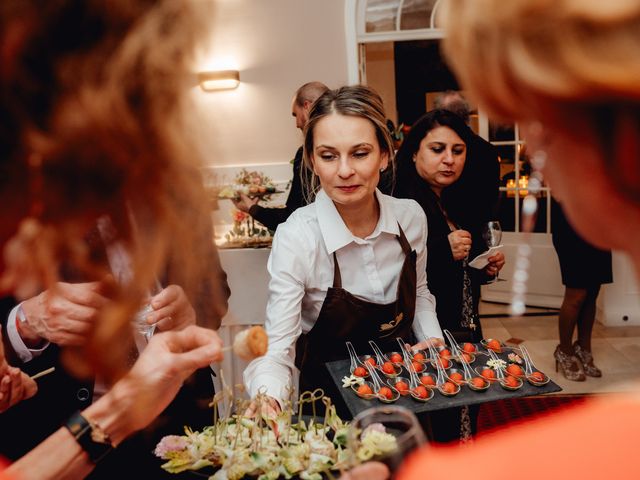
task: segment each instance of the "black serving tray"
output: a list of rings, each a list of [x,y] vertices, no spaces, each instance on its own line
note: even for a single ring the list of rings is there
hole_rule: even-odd
[[[414,400],[410,395],[402,396],[392,404],[407,408],[416,413],[440,410],[459,406],[479,404],[497,400],[540,395],[562,391],[562,388],[552,381],[543,386],[533,386],[525,378],[522,388],[515,391],[506,390],[497,382],[492,382],[489,388],[485,391],[480,392],[471,390],[467,385],[461,385],[461,391],[453,397],[444,396],[436,388],[433,398],[425,403]],[[350,412],[354,416],[366,409],[376,406],[385,405],[376,398],[368,400],[358,397],[353,390],[342,386],[342,377],[350,375],[350,359],[325,363],[327,368]],[[471,365],[472,368],[484,366],[490,357],[479,354]],[[429,363],[424,373],[438,374]],[[507,353],[497,355],[506,361]],[[404,367],[401,376],[409,377]],[[487,351],[479,344],[475,346],[482,351]],[[361,354],[371,352],[357,352]]]

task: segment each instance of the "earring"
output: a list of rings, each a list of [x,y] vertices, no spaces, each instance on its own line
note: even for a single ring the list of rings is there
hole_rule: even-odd
[[[385,168],[380,168],[379,171],[381,173],[383,173],[385,170]]]

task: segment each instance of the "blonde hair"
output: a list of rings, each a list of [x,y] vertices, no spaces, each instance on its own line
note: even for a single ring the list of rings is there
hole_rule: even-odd
[[[308,176],[302,180],[305,188],[305,196],[308,203],[312,202],[320,186],[318,177],[313,173],[312,157],[313,151],[313,135],[315,127],[322,118],[335,113],[340,115],[360,117],[369,120],[374,128],[381,152],[388,154],[390,167],[395,172],[393,141],[386,125],[386,118],[382,99],[378,93],[369,87],[361,85],[346,86],[333,90],[328,90],[316,100],[309,114],[309,119],[303,130],[304,140],[304,146],[303,160],[306,168],[302,169],[301,174]]]
[[[444,43],[445,52],[460,81],[479,102],[494,116],[509,119],[534,118],[547,108],[556,108],[555,102],[579,103],[631,99],[640,102],[640,58],[637,54],[640,49],[640,2],[635,0],[497,0],[450,0],[443,5],[444,23],[448,33]]]
[[[30,202],[39,204],[38,219],[49,233],[36,239],[50,264],[36,267],[49,272],[48,284],[66,262],[92,280],[105,273],[93,264],[90,250],[75,248],[83,244],[87,229],[100,216],[108,213],[132,256],[134,279],[126,288],[115,287],[116,302],[102,312],[87,350],[74,357],[76,365],[88,361],[95,370],[114,376],[125,352],[121,339],[133,312],[139,308],[141,296],[153,283],[154,276],[168,264],[180,265],[178,277],[171,278],[193,298],[207,274],[202,259],[212,235],[206,232],[207,203],[199,174],[200,159],[185,127],[186,96],[193,80],[191,65],[195,44],[206,30],[202,20],[210,17],[199,2],[166,0],[102,0],[68,1],[4,0],[0,9],[0,41],[12,46],[1,52],[6,69],[1,78],[1,106],[12,128],[0,131],[6,153],[1,162],[22,166],[37,157],[37,167],[16,168],[30,178],[16,178],[18,195],[31,195]],[[128,210],[135,217],[136,230],[132,230]],[[31,188],[34,176],[39,177],[37,191]]]

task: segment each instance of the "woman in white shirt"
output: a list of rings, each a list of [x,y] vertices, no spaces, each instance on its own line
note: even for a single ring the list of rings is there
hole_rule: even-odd
[[[244,380],[251,397],[263,390],[270,398],[268,411],[277,411],[288,396],[294,366],[300,370],[300,391],[321,387],[335,402],[338,393],[325,367],[324,362],[347,358],[346,341],[351,341],[359,353],[370,352],[368,340],[375,340],[384,351],[397,348],[396,338],[400,337],[409,342],[442,337],[435,311],[435,300],[427,288],[426,269],[426,218],[420,206],[413,200],[391,198],[376,189],[381,173],[392,164],[392,145],[386,125],[382,101],[378,94],[364,86],[350,86],[326,92],[314,105],[304,132],[304,160],[314,174],[312,186],[319,184],[315,202],[294,212],[276,233],[268,265],[271,278],[265,326],[269,337],[269,349],[267,355],[252,362],[245,371]]]

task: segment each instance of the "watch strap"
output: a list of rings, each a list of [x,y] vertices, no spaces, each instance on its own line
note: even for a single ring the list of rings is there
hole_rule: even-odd
[[[89,458],[93,463],[97,463],[109,453],[113,448],[108,435],[95,423],[89,421],[78,411],[69,417],[64,427],[66,427],[84,451],[88,454]]]

